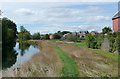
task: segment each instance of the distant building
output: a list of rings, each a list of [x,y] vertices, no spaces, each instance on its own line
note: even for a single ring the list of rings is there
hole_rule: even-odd
[[[118,31],[120,31],[120,11],[116,14],[115,14],[113,18],[112,17],[113,23],[113,32]]]
[[[90,33],[87,31],[80,31],[79,34],[80,32],[80,37],[84,36],[85,38],[86,36],[86,34]]]
[[[80,37],[84,36],[82,37],[86,37],[86,34],[90,33],[87,31],[80,31],[78,32],[72,32],[72,35],[79,35]]]
[[[53,39],[53,35],[50,35],[49,38],[52,39]]]
[[[53,39],[53,34],[49,33],[49,38],[52,39]]]
[[[92,35],[101,34],[95,31],[90,32],[91,36]]]
[[[63,35],[63,39],[64,37],[66,39],[70,34],[71,33],[67,33]]]

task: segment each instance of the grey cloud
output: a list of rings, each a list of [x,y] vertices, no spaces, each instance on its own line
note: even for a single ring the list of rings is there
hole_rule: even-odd
[[[23,8],[20,9],[15,11],[16,14],[21,15],[27,16],[28,15],[34,15],[35,13],[36,12],[29,9]]]

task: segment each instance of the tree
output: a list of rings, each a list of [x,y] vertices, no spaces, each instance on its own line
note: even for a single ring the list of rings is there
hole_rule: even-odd
[[[58,33],[63,35],[69,33],[72,33],[68,31],[65,31]]]
[[[45,35],[40,39],[46,40],[49,40],[50,39],[48,34],[47,34]]]
[[[70,34],[71,35],[67,36],[66,40],[71,41],[77,42],[80,38],[79,36]]]
[[[16,43],[16,41],[17,35],[16,37],[17,31],[17,27],[15,23],[9,19],[7,18],[3,18],[1,19],[2,21],[2,26],[1,25],[0,27],[2,27],[2,70],[3,69],[10,67],[14,64],[15,64],[17,56],[17,54],[15,50],[13,50],[14,47]]]
[[[40,33],[38,32],[39,33],[35,33],[32,35],[32,39],[36,40],[40,39]]]
[[[18,33],[18,37],[19,41],[23,41],[30,40],[31,39],[31,35],[29,31],[28,31],[22,26],[20,26],[20,32]]]
[[[111,28],[109,27],[104,27],[102,30],[102,34],[106,34],[112,32]]]
[[[56,33],[53,35],[53,39],[60,39],[61,38],[60,34]]]
[[[2,35],[3,33],[2,38],[2,42],[3,46],[8,45],[14,45],[14,44],[16,40],[16,39],[17,35],[16,37],[17,32],[17,28],[15,27],[17,27],[15,23],[12,21],[6,18],[2,18]]]

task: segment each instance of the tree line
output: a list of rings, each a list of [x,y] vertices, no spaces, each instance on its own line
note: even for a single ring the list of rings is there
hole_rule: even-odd
[[[91,35],[90,33],[86,34],[86,35],[85,39],[84,37],[80,37],[79,35],[74,35],[70,33],[72,32],[68,31],[62,31],[64,32],[59,31],[53,34],[53,38],[51,39],[55,39],[64,40],[77,42],[78,41],[85,40],[88,47],[91,48],[96,49],[100,49],[101,45],[104,40],[104,38],[110,39],[109,40],[110,47],[109,51],[112,52],[114,52],[116,50],[120,51],[120,32],[116,32],[112,33],[112,31],[110,27],[104,27],[102,30],[101,34]],[[2,18],[2,35],[3,33],[2,37],[3,41],[2,40],[3,44],[2,43],[3,47],[3,48],[8,45],[14,46],[17,38],[17,41],[23,41],[32,40],[30,39],[35,40],[48,40],[50,39],[50,35],[48,34],[44,34],[46,35],[41,36],[39,32],[32,34],[26,29],[22,26],[20,26],[20,32],[17,32],[17,28],[16,24],[12,21],[6,18]],[[66,37],[63,37],[64,34],[66,34],[68,33],[70,34]]]

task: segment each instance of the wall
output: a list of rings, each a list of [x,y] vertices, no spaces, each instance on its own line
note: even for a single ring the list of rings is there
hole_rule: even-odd
[[[120,31],[120,18],[116,18],[118,19],[114,19],[113,22],[113,32],[116,31]]]

